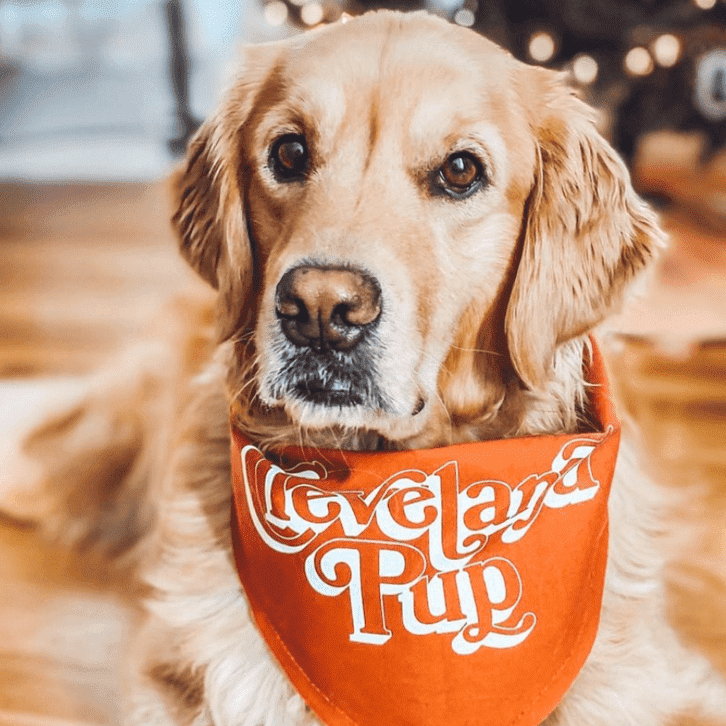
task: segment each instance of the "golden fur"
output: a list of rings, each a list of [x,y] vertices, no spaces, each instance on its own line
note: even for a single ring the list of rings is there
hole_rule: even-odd
[[[588,332],[619,306],[630,284],[646,267],[663,240],[654,215],[633,191],[623,163],[595,129],[592,111],[572,94],[558,74],[524,65],[481,37],[432,17],[384,12],[247,51],[239,79],[190,144],[188,163],[175,180],[176,224],[183,256],[217,292],[215,345],[183,311],[181,329],[186,334],[144,351],[131,380],[105,375],[88,401],[35,434],[29,448],[47,459],[49,487],[77,492],[80,471],[83,497],[96,490],[89,510],[74,509],[77,534],[102,537],[116,553],[132,547],[149,591],[146,623],[137,640],[127,726],[296,726],[315,722],[268,654],[252,623],[232,563],[230,537],[229,415],[263,449],[299,442],[350,448],[417,448],[488,438],[577,431],[588,426],[582,366]],[[626,434],[612,491],[610,556],[600,631],[589,661],[547,724],[567,726],[664,726],[679,714],[703,714],[726,723],[726,689],[706,661],[679,644],[663,615],[662,557],[658,543],[660,494],[638,470]],[[375,381],[381,405],[324,406],[293,395],[278,383],[289,360],[275,314],[275,290],[285,271],[309,261],[367,269],[379,280],[385,305],[376,332]],[[429,193],[430,171],[461,149],[481,156],[488,182],[467,199],[454,200]],[[285,132],[306,135],[315,167],[303,184],[281,184],[270,171],[269,146]],[[62,441],[67,442],[62,464],[52,460]],[[104,530],[89,528],[102,510]]]

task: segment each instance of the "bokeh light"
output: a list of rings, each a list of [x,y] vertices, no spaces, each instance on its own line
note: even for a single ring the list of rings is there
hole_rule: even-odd
[[[681,53],[681,42],[674,34],[663,34],[656,39],[652,46],[653,54],[658,65],[665,67],[671,67],[676,64],[680,57]]]
[[[547,32],[541,31],[532,35],[529,44],[529,54],[536,62],[547,62],[554,56],[556,47],[553,37]]]
[[[475,15],[473,11],[469,9],[465,8],[460,8],[456,13],[454,17],[454,21],[459,25],[467,27],[473,26],[475,19]]]
[[[645,76],[652,72],[654,66],[652,58],[650,54],[646,48],[638,46],[631,49],[627,54],[624,61],[626,71],[632,75],[639,76]]]
[[[274,0],[266,5],[264,9],[265,20],[272,26],[281,26],[287,20],[288,14],[288,6],[281,0]]]
[[[572,69],[574,76],[578,83],[585,85],[591,84],[597,79],[599,68],[597,61],[592,56],[585,54],[581,54],[575,58]]]
[[[309,26],[313,26],[316,25],[322,21],[324,16],[324,11],[322,5],[316,1],[308,2],[301,8],[301,18],[304,23]]]

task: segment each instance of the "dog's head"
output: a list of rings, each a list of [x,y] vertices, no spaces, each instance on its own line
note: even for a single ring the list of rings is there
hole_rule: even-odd
[[[530,391],[533,398],[552,383],[559,349],[597,324],[619,302],[629,281],[646,265],[661,237],[653,216],[634,193],[622,162],[594,128],[592,113],[553,72],[527,66],[473,32],[426,15],[383,12],[336,24],[284,42],[249,48],[239,80],[191,143],[187,167],[181,178],[175,220],[185,257],[219,293],[220,337],[235,342],[230,389],[262,416],[281,411],[297,427],[373,431],[387,439],[434,443],[425,433],[445,421],[455,427],[508,419],[493,432],[517,429],[517,416],[502,403]]]

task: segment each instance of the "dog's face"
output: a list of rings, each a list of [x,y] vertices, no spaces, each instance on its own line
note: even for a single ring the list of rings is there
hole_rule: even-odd
[[[511,75],[511,60],[499,51],[461,43],[457,32],[450,39],[424,25],[391,38],[378,23],[367,23],[359,30],[343,24],[285,55],[277,72],[284,81],[283,93],[275,86],[249,119],[242,152],[248,166],[248,208],[264,271],[256,332],[260,398],[269,405],[287,405],[293,418],[307,425],[325,425],[335,420],[348,427],[417,425],[427,417],[426,408],[436,396],[438,374],[465,310],[473,307],[481,317],[492,306],[512,257],[534,171],[535,147],[513,85],[500,80]],[[471,67],[489,65],[488,72],[472,78]]]
[[[484,418],[514,390],[546,388],[558,346],[590,329],[614,305],[626,283],[648,259],[659,234],[652,218],[631,190],[624,167],[594,130],[587,110],[552,73],[528,67],[474,33],[427,16],[378,13],[273,45],[250,49],[241,79],[193,141],[176,219],[185,256],[220,292],[221,336],[238,340],[231,386],[268,410],[281,410],[298,427],[372,431],[393,440],[411,439],[447,418],[459,422]]]

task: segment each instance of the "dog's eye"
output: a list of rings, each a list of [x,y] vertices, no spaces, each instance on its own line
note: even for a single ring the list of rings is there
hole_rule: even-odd
[[[282,181],[292,181],[302,179],[306,175],[309,164],[309,156],[305,138],[303,135],[287,134],[278,139],[272,146],[270,152],[270,167],[277,178]]]
[[[449,156],[438,171],[438,184],[443,191],[454,198],[465,198],[481,187],[484,180],[484,171],[481,163],[470,152],[458,152]]]

